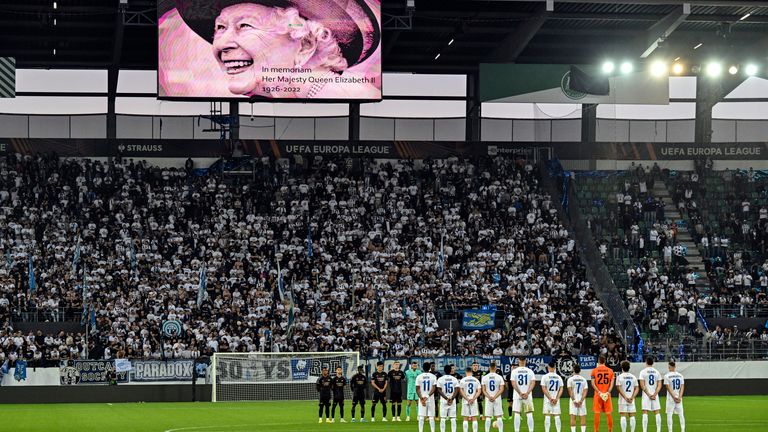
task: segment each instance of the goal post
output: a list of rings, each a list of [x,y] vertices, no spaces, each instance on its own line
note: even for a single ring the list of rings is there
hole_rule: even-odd
[[[212,401],[306,400],[317,398],[315,383],[323,367],[328,367],[330,375],[334,376],[337,367],[341,367],[343,374],[348,380],[356,373],[360,358],[358,352],[300,352],[268,353],[255,352],[251,353],[214,353],[211,365]],[[348,386],[347,387],[347,396],[352,397]]]

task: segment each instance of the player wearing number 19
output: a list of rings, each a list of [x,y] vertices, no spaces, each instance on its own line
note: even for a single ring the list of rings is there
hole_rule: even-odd
[[[485,408],[485,432],[490,432],[491,424],[494,417],[496,418],[496,426],[499,430],[499,432],[503,432],[503,410],[502,403],[504,387],[505,387],[504,380],[497,372],[497,366],[495,362],[491,362],[489,366],[489,370],[488,374],[484,375],[481,382],[483,394],[487,401]]]
[[[515,391],[513,399],[514,423],[514,428],[515,432],[520,432],[521,419],[520,414],[522,410],[526,415],[528,431],[533,432],[534,428],[534,420],[533,418],[534,406],[531,394],[535,387],[536,380],[534,372],[530,369],[526,367],[526,358],[521,356],[518,360],[518,367],[511,372],[509,379]]]
[[[667,391],[666,408],[668,431],[672,432],[673,428],[673,414],[678,414],[681,431],[685,432],[685,420],[683,408],[684,381],[683,375],[676,371],[676,365],[674,361],[668,362],[669,373],[664,377],[664,381]]]
[[[554,362],[548,363],[548,373],[543,376],[541,381],[541,385],[544,396],[543,408],[545,432],[549,432],[551,425],[551,418],[554,416],[556,431],[561,432],[561,421],[560,398],[563,392],[563,380],[556,372],[556,366]]]
[[[440,406],[439,410],[440,422],[440,432],[445,432],[446,419],[451,418],[451,432],[456,432],[456,416],[457,412],[456,408],[459,394],[458,389],[459,382],[457,378],[452,375],[453,369],[453,365],[445,365],[444,370],[445,374],[437,379],[436,391],[440,398]]]
[[[594,432],[598,432],[600,423],[601,413],[605,413],[609,432],[613,430],[612,407],[611,392],[615,382],[614,372],[605,365],[606,359],[605,355],[600,355],[597,361],[598,365],[591,373],[593,393]]]
[[[434,396],[437,379],[435,375],[430,372],[424,372],[416,378],[416,390],[419,398],[418,407],[418,428],[419,432],[423,432],[424,420],[428,419],[431,432],[435,432],[435,424],[434,420],[435,414],[435,401]],[[425,361],[424,366],[424,371],[431,371],[431,363]]]

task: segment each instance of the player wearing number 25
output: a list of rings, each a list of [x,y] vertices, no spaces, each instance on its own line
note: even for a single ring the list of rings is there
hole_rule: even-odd
[[[612,391],[615,379],[613,371],[605,365],[606,358],[603,354],[598,357],[598,366],[591,371],[592,387],[594,392],[593,405],[593,410],[595,415],[594,422],[594,430],[597,432],[599,428],[601,413],[605,413],[609,432],[613,429],[611,390]]]

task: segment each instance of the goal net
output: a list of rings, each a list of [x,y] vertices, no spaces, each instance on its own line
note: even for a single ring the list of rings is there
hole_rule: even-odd
[[[330,375],[334,376],[337,367],[341,367],[344,375],[348,380],[356,373],[359,360],[359,352],[337,352],[315,353],[286,352],[288,353],[215,353],[211,364],[212,374],[212,401],[302,400],[317,399],[315,384],[323,367],[328,367]],[[346,397],[351,397],[348,386]]]

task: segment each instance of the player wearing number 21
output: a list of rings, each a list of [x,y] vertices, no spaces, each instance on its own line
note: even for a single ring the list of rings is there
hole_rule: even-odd
[[[416,389],[419,400],[418,405],[418,428],[419,432],[423,432],[424,422],[425,418],[428,419],[431,432],[435,432],[435,424],[434,420],[435,414],[435,400],[433,396],[436,390],[437,377],[430,372],[424,372],[416,378]],[[423,366],[424,371],[431,371],[431,363],[425,362]]]
[[[662,382],[660,373],[653,367],[654,360],[652,356],[646,357],[646,367],[639,373],[639,381],[642,392],[642,420],[643,432],[647,432],[648,424],[648,412],[651,411],[655,414],[656,428],[657,432],[661,432],[661,426],[660,403],[658,395],[662,387]]]
[[[605,413],[609,432],[613,430],[612,407],[611,392],[613,388],[615,379],[614,372],[605,365],[606,358],[603,354],[598,357],[598,365],[591,373],[593,393],[594,431],[598,432],[600,423],[601,413]]]
[[[521,423],[520,415],[521,411],[526,414],[527,424],[529,432],[533,432],[534,428],[534,421],[533,416],[534,408],[533,399],[531,394],[535,386],[536,381],[534,372],[530,369],[526,367],[526,359],[523,357],[518,357],[518,367],[513,370],[510,374],[509,380],[514,388],[513,404],[514,418],[514,428],[515,432],[519,432]]]
[[[485,408],[485,432],[490,432],[492,419],[496,417],[495,425],[499,430],[499,432],[503,432],[503,409],[502,405],[503,393],[505,385],[503,377],[497,373],[497,366],[495,362],[491,362],[489,366],[489,373],[483,376],[481,383],[483,393],[487,401]]]
[[[459,394],[458,389],[459,383],[458,379],[451,374],[454,365],[445,365],[444,370],[445,374],[437,379],[436,391],[440,397],[440,407],[439,411],[440,421],[440,432],[445,432],[446,423],[446,419],[450,418],[451,422],[451,432],[456,432],[457,425],[456,420],[457,409],[456,408]]]
[[[666,407],[668,430],[671,432],[673,429],[673,414],[677,414],[679,418],[681,432],[685,432],[685,420],[683,408],[684,379],[682,375],[676,371],[676,365],[674,361],[670,361],[668,364],[669,373],[665,374],[664,381],[667,390]]]
[[[545,416],[545,432],[549,432],[551,425],[551,418],[554,418],[555,422],[556,431],[561,432],[561,421],[560,398],[563,392],[563,380],[556,372],[556,366],[554,362],[548,363],[548,373],[543,376],[541,381],[541,385],[544,396],[543,413]]]

